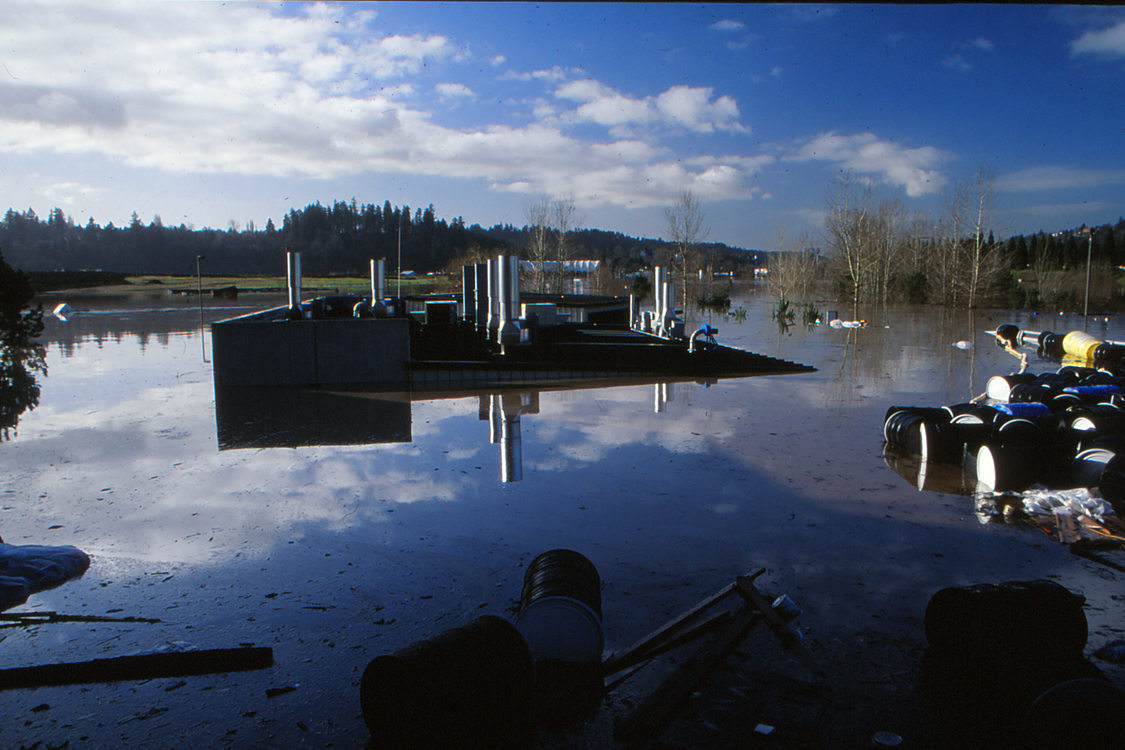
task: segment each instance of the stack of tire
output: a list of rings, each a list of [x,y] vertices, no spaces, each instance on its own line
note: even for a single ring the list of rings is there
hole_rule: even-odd
[[[1115,504],[1125,500],[1125,377],[1090,368],[1064,367],[1057,372],[1036,375],[1027,373],[991,377],[986,387],[987,403],[966,403],[935,407],[891,406],[884,416],[884,440],[892,449],[920,455],[926,461],[940,463],[964,462],[975,470],[979,488],[999,491],[1020,490],[1038,482],[1055,487],[1097,486],[1107,500]]]

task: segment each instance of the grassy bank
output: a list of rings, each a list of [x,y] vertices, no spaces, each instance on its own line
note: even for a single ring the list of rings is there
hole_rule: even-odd
[[[283,293],[288,290],[285,276],[204,276],[200,279],[194,276],[141,275],[124,277],[93,286],[84,285],[44,284],[36,287],[37,293],[80,291],[83,296],[166,293],[195,295],[200,286],[204,294],[211,294],[214,290],[237,289],[238,294],[253,293]],[[302,281],[302,295],[361,294],[370,294],[370,279],[366,277],[304,277]],[[429,277],[425,278],[403,278],[402,293],[409,294],[433,291],[449,284],[447,279]],[[386,281],[389,294],[397,292],[398,279],[391,278]]]

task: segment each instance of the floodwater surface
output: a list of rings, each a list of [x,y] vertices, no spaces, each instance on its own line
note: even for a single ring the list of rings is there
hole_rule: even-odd
[[[757,584],[767,594],[788,593],[803,611],[797,621],[811,650],[845,683],[872,669],[872,643],[894,641],[908,657],[925,649],[922,616],[930,594],[944,586],[1048,576],[1087,595],[1092,649],[1111,638],[1124,610],[1119,575],[1077,558],[1037,529],[979,522],[970,496],[921,491],[889,468],[882,447],[882,415],[891,404],[937,405],[964,402],[983,392],[986,379],[1019,366],[984,331],[1009,322],[1034,330],[1081,330],[1082,317],[893,307],[861,329],[794,326],[782,333],[768,315],[773,300],[746,292],[732,306],[748,311],[744,322],[714,313],[719,342],[811,365],[817,372],[781,376],[492,394],[277,394],[277,410],[256,402],[261,419],[225,405],[217,416],[207,333],[194,304],[161,297],[138,301],[72,302],[78,314],[66,322],[50,318],[44,336],[48,367],[38,407],[24,414],[11,440],[0,444],[0,536],[9,544],[73,544],[94,559],[84,577],[35,596],[17,610],[160,619],[159,623],[49,624],[0,628],[5,667],[83,660],[172,648],[272,647],[276,664],[266,671],[7,692],[2,746],[184,746],[285,747],[362,746],[368,739],[359,708],[359,678],[369,660],[488,612],[512,617],[527,563],[542,551],[565,546],[586,554],[601,573],[606,650],[620,649],[745,572],[766,568]],[[241,300],[238,307],[205,307],[207,323],[274,303]],[[1097,337],[1125,339],[1120,323],[1099,318],[1089,328]],[[895,692],[894,675],[877,675],[859,693]],[[853,708],[882,730],[877,699]],[[1032,361],[1032,372],[1058,367]]]

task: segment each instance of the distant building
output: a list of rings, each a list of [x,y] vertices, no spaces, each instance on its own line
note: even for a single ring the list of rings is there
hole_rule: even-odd
[[[572,260],[563,262],[563,272],[575,275],[591,275],[597,273],[601,264],[601,260]],[[521,273],[532,275],[539,273],[557,273],[558,261],[547,261],[539,262],[522,260],[520,264]]]

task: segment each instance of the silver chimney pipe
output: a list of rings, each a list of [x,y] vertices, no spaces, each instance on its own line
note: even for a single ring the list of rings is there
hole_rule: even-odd
[[[483,262],[475,265],[474,318],[472,318],[478,330],[486,329],[488,318],[487,313],[488,307],[488,262]]]
[[[377,314],[383,314],[385,307],[386,288],[385,283],[385,261],[382,259],[370,261],[371,287],[371,304],[373,311]]]
[[[489,335],[491,338],[491,333],[499,328],[500,309],[499,290],[499,280],[500,264],[494,259],[488,260],[488,315],[487,320]]]
[[[299,308],[301,301],[301,277],[300,252],[287,252],[287,275],[288,297],[288,306],[292,309]]]
[[[509,283],[510,287],[508,295],[509,311],[509,319],[513,321],[518,321],[520,317],[520,274],[519,259],[517,255],[511,255],[506,257],[510,266],[509,271]]]
[[[499,255],[496,260],[499,271],[498,279],[499,297],[499,322],[497,334],[497,340],[502,346],[519,342],[518,312],[519,300],[518,256],[512,255]]]

